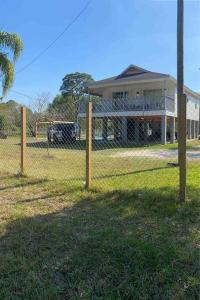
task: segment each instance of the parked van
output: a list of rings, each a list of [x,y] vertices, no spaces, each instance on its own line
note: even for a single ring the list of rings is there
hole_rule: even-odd
[[[75,142],[77,138],[77,134],[78,132],[76,123],[72,122],[60,122],[62,123],[57,123],[52,125],[48,127],[47,134],[48,142],[53,143],[58,143]]]

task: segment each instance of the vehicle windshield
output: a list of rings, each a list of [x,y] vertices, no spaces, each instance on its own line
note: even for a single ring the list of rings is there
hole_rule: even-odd
[[[75,129],[75,128],[74,124],[56,124],[55,126],[54,124],[54,129],[60,131],[71,131]]]

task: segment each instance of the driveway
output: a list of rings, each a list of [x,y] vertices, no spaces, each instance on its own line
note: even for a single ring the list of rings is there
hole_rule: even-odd
[[[173,158],[177,158],[178,156],[178,150],[173,150],[167,149],[159,150],[153,149],[155,150],[145,149],[143,149],[138,150],[133,150],[125,151],[121,152],[121,151],[110,156],[118,158],[135,157],[149,157],[162,159]],[[196,147],[196,148],[188,150],[187,151],[187,158],[190,159],[200,159],[200,147]]]

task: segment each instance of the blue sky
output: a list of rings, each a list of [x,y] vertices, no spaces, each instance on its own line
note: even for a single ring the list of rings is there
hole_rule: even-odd
[[[23,72],[16,75],[14,86],[7,96],[7,99],[15,99],[21,103],[30,104],[31,100],[12,91],[18,91],[33,98],[40,92],[49,92],[52,98],[58,93],[61,82],[65,74],[76,71],[90,73],[95,80],[100,79],[118,74],[131,63],[158,72],[168,73],[176,77],[176,1],[152,0],[93,0],[85,12],[71,28],[38,60]],[[16,70],[20,70],[48,45],[67,25],[79,12],[88,0],[75,0],[71,1],[61,0],[36,0],[32,1],[22,0],[0,0],[0,9],[1,13],[0,26],[2,30],[19,33],[24,41],[24,51],[16,65]],[[200,91],[200,0],[196,1],[188,0],[185,4],[185,84],[196,91]]]

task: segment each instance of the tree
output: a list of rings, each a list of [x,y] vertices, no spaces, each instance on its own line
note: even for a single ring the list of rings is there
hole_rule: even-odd
[[[16,127],[20,127],[21,125],[21,117],[20,108],[20,104],[18,103],[14,100],[10,100],[6,102],[7,106],[7,115],[9,123],[10,124],[12,124],[16,126]]]
[[[49,107],[48,110],[51,111],[55,111],[62,112],[65,107],[66,109],[66,105],[70,102],[72,101],[72,97],[67,95],[66,95],[59,94],[55,96],[52,103],[50,105],[49,103]]]
[[[50,98],[50,94],[47,92],[41,92],[36,96],[34,101],[30,108],[27,108],[27,125],[29,132],[32,136],[35,136],[35,133],[36,123],[42,121],[49,121],[48,116],[48,109]]]
[[[6,116],[4,115],[0,115],[0,130],[5,130],[7,127],[8,122]]]
[[[52,103],[49,105],[48,110],[49,114],[50,114],[52,119],[73,121],[77,119],[77,116],[78,102],[84,98],[85,92],[84,88],[87,81],[88,82],[93,81],[93,80],[92,76],[86,73],[82,73],[76,72],[75,73],[71,73],[66,75],[63,79],[63,82],[60,88],[61,94],[55,96]]]
[[[33,106],[34,106],[33,108],[38,119],[45,117],[46,116],[44,116],[47,110],[49,104],[50,98],[50,94],[45,92],[42,92],[36,96]]]
[[[5,116],[7,121],[7,126],[10,128],[19,128],[20,126],[21,121],[20,120],[20,106],[17,102],[13,100],[10,100],[6,102],[1,102],[0,105],[0,114]]]
[[[88,97],[86,94],[85,86],[87,82],[92,82],[93,80],[92,75],[85,73],[76,72],[68,74],[63,78],[63,82],[60,88],[61,94],[56,95],[52,103],[48,106],[48,111],[51,116],[51,119],[57,120],[61,120],[76,121],[78,113],[80,103],[88,103]],[[96,101],[97,97],[93,97],[92,101]]]
[[[84,73],[74,72],[76,73],[71,73],[66,75],[63,79],[63,82],[60,88],[62,95],[71,95],[76,102],[81,96],[83,96],[85,93],[84,87],[87,82],[92,82],[93,80],[92,76],[90,74]]]
[[[59,94],[60,95],[56,95],[51,104],[49,105],[48,110],[50,118],[56,120],[67,120],[71,121],[75,120],[76,114],[76,107],[75,102],[73,96],[69,95],[65,95]]]
[[[13,34],[1,31],[0,32],[0,70],[2,78],[2,83],[3,95],[7,94],[6,93],[12,85],[14,80],[14,63],[19,56],[22,51],[23,47],[23,43],[18,34]],[[9,60],[9,54],[8,49],[13,55],[13,60]]]

